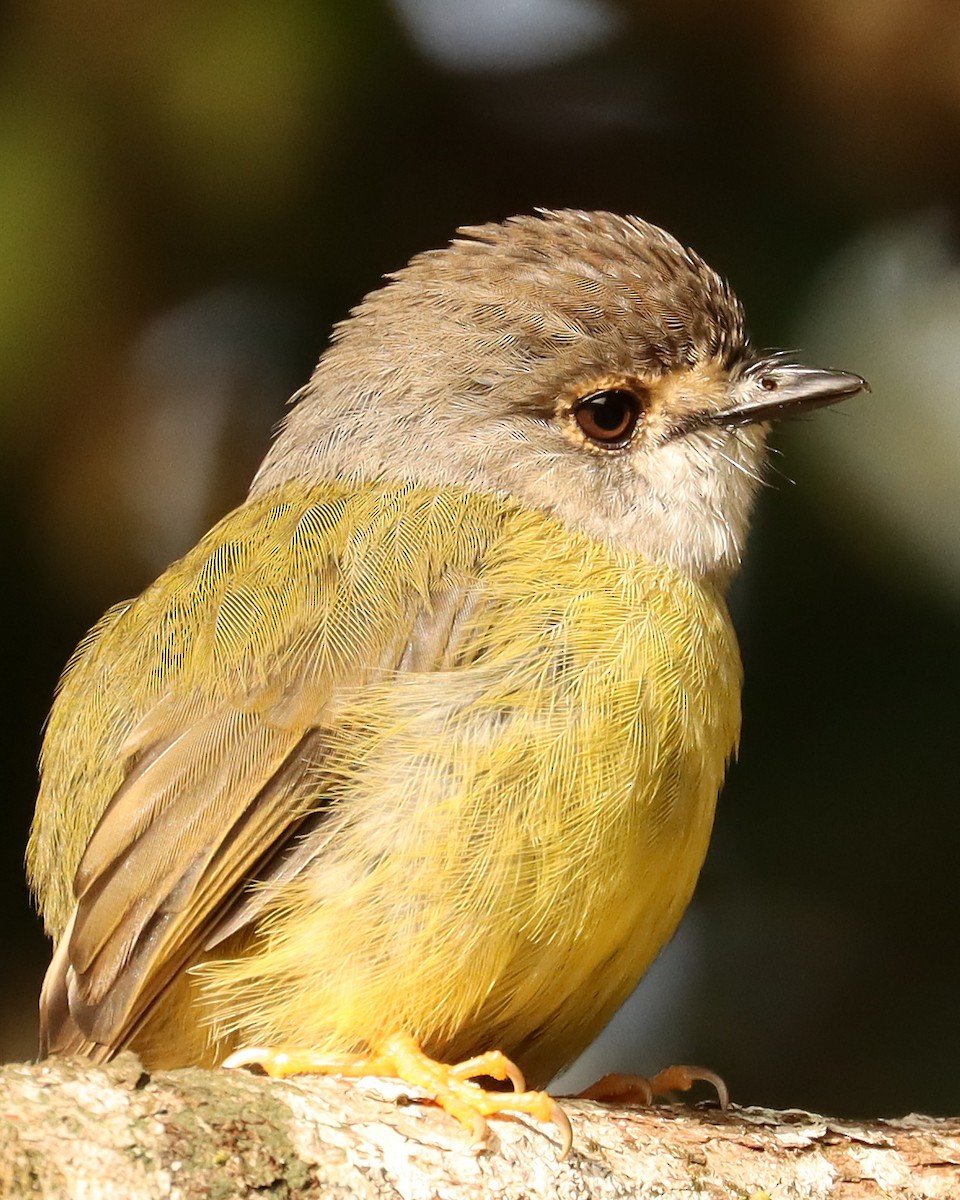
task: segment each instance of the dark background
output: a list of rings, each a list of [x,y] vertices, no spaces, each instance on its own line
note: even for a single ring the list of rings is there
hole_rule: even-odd
[[[681,933],[584,1071],[617,1066],[656,1070],[668,1060],[703,1061],[725,1076],[737,1101],[809,1107],[853,1115],[960,1109],[958,842],[960,500],[960,278],[951,234],[960,203],[960,7],[931,0],[815,0],[795,6],[776,0],[610,0],[211,0],[165,4],[25,0],[5,6],[0,57],[0,377],[6,682],[2,729],[8,788],[2,811],[0,1058],[33,1053],[35,999],[48,951],[24,889],[22,865],[42,724],[59,671],[80,636],[109,604],[137,592],[242,495],[287,396],[305,380],[334,320],[415,251],[444,243],[456,226],[550,205],[640,213],[692,244],[736,285],[760,344],[803,346],[809,358],[868,375],[875,393],[783,429],[734,605],[747,671],[742,755],[721,801],[716,834],[697,898]]]

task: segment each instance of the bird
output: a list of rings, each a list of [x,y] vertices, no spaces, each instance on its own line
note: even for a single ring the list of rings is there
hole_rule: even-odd
[[[490,1116],[515,1110],[558,1125],[568,1146],[570,1123],[544,1088],[606,1025],[674,931],[692,895],[710,838],[718,795],[740,734],[741,661],[724,594],[743,556],[771,423],[867,390],[861,376],[811,367],[753,346],[732,288],[693,251],[648,221],[609,213],[548,209],[460,230],[448,246],[416,255],[338,324],[307,385],[296,396],[244,500],[137,598],[112,607],[81,643],[62,676],[45,735],[27,870],[54,947],[40,1000],[42,1054],[82,1054],[100,1063],[131,1047],[150,1069],[259,1063],[271,1075],[303,1070],[394,1075],[425,1088],[480,1139]]]

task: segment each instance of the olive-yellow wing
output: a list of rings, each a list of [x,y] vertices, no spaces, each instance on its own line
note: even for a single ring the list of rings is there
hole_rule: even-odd
[[[41,790],[28,855],[29,868],[48,926],[58,942],[41,997],[42,1049],[107,1059],[130,1042],[170,983],[197,955],[256,916],[262,883],[296,869],[298,832],[323,820],[325,731],[336,726],[338,708],[366,684],[401,670],[436,670],[456,664],[468,613],[478,604],[476,565],[500,524],[502,501],[408,488],[330,486],[289,486],[237,508],[137,600],[112,610],[78,650],[64,677],[44,743]]]

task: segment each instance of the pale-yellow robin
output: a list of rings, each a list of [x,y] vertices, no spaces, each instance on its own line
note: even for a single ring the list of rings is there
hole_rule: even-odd
[[[506,1108],[564,1121],[540,1088],[591,1041],[636,984],[687,908],[707,847],[718,792],[738,739],[741,665],[723,594],[742,557],[770,421],[850,396],[866,386],[857,375],[807,368],[750,347],[739,303],[719,275],[665,232],[636,218],[562,210],[464,230],[447,248],[420,255],[353,310],[298,397],[244,501],[138,598],[112,608],[74,654],[53,707],[42,755],[42,782],[28,854],[31,878],[56,947],[41,997],[42,1048],[105,1060],[130,1045],[150,1068],[253,1059],[274,1070],[384,1071],[426,1086],[450,1112],[481,1133],[484,1115]],[[480,1074],[510,1079],[517,1092],[489,1093],[471,1081]]]

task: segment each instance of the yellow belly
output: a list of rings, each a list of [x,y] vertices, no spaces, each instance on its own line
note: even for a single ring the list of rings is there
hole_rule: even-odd
[[[132,831],[121,821],[100,838],[99,854],[151,849],[140,873],[103,866],[105,891],[89,898],[106,937],[142,902],[163,915],[173,879],[179,889],[171,927],[190,945],[216,943],[219,914],[239,905],[235,936],[166,981],[162,946],[153,960],[149,937],[135,971],[117,959],[118,980],[147,989],[104,1035],[103,1054],[132,1042],[151,1067],[215,1061],[236,1043],[296,1045],[321,1052],[354,1050],[402,1029],[439,1057],[461,1057],[496,1046],[515,1057],[534,1083],[544,1082],[593,1038],[669,937],[687,904],[706,850],[717,794],[738,734],[740,670],[734,635],[720,594],[672,569],[613,550],[506,500],[448,489],[332,484],[288,487],[238,508],[138,600],[111,612],[76,655],[50,719],[30,860],[48,925],[58,937],[69,919],[82,849],[126,782],[132,733],[165,746],[160,777]],[[313,808],[325,814],[259,899],[232,882],[229,841],[199,880],[190,874],[226,829],[240,829],[288,748],[311,744],[310,768],[287,776],[264,828],[276,830]],[[168,811],[181,813],[179,840],[165,838]],[[175,924],[192,903],[199,914],[197,929]]]
[[[201,1002],[219,1037],[261,1044],[293,1044],[328,1051],[355,1049],[399,1029],[412,1033],[436,1056],[454,1060],[495,1046],[516,1058],[534,1086],[545,1082],[587,1044],[623,1001],[674,929],[690,898],[707,846],[718,791],[738,734],[740,670],[736,646],[723,601],[714,591],[662,566],[629,558],[568,532],[542,515],[514,511],[486,553],[479,572],[483,596],[456,663],[448,670],[394,674],[366,687],[339,711],[322,782],[333,811],[315,834],[314,860],[273,898],[253,946],[239,958],[208,964],[197,977]]]

